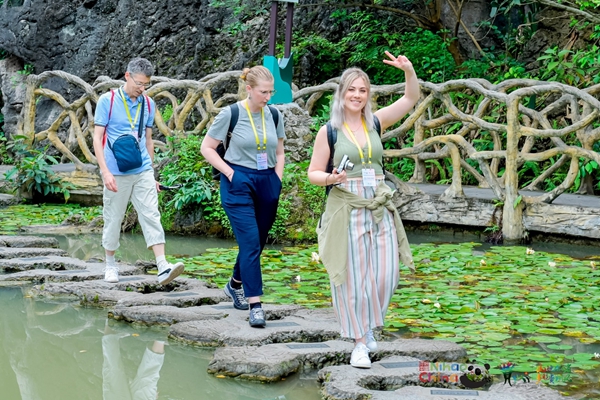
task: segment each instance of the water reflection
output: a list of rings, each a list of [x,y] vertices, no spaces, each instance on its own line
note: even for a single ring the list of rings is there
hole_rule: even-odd
[[[86,400],[131,399],[192,400],[208,398],[212,399],[269,400],[319,400],[317,383],[313,376],[292,377],[281,383],[266,385],[230,379],[220,379],[205,373],[213,352],[171,341],[167,347],[167,330],[163,328],[151,328],[135,326],[106,319],[106,310],[87,309],[74,304],[58,302],[42,302],[23,297],[22,289],[0,287],[0,400]]]
[[[142,359],[137,370],[136,376],[130,381],[127,376],[127,372],[121,356],[121,350],[120,339],[130,335],[126,333],[119,333],[111,328],[107,319],[102,340],[102,350],[104,359],[102,371],[103,381],[103,400],[157,400],[157,386],[160,375],[160,371],[163,365],[165,357],[164,350],[165,346],[163,341],[154,340],[150,348],[145,349]]]
[[[236,242],[229,239],[221,239],[198,236],[166,235],[166,253],[171,256],[192,257],[202,254],[208,248],[231,248],[236,246]],[[104,259],[104,250],[101,246],[101,234],[81,234],[79,235],[48,235],[57,238],[61,248],[67,251],[71,257],[87,260],[94,258]],[[424,243],[459,243],[470,242],[481,243],[477,250],[484,251],[495,246],[488,243],[482,243],[484,237],[467,232],[462,233],[440,232],[407,232],[409,242],[414,245]],[[117,251],[117,259],[132,263],[138,260],[153,261],[154,257],[152,251],[146,248],[145,240],[141,234],[128,233],[122,234],[121,246]],[[539,242],[529,246],[538,251],[543,251],[551,253],[565,254],[575,258],[584,258],[597,255],[598,251],[597,246],[588,246],[563,243],[547,243]],[[267,246],[267,248],[282,248],[281,244]]]
[[[193,236],[167,235],[165,248],[167,255],[191,257],[202,254],[208,248],[229,248],[236,245],[235,241],[231,240]],[[70,256],[84,260],[89,260],[93,258],[103,259],[105,252],[101,245],[101,234],[79,234],[77,235],[47,235],[57,238],[61,249],[66,250]],[[147,249],[145,240],[141,234],[126,233],[121,235],[120,246],[116,254],[117,259],[134,264],[137,260],[150,261],[154,261],[154,256],[151,250]]]

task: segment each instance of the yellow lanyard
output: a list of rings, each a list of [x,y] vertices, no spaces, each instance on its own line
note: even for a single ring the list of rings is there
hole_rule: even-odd
[[[352,131],[349,127],[345,121],[344,125],[349,133],[352,141],[358,149],[362,164],[365,165],[365,161],[363,152],[359,144]],[[372,152],[372,148],[370,139],[364,119],[362,119],[362,123],[366,138],[368,146],[368,163],[371,164]]]
[[[132,133],[135,129],[135,122],[133,121],[137,120],[141,109],[140,107],[142,102],[138,102],[137,111],[136,110],[135,120],[132,120],[128,105],[127,104],[126,100],[122,91],[122,88],[120,88],[119,92],[122,98],[125,109],[128,119],[130,123]],[[141,125],[142,121],[140,121]]]
[[[248,105],[248,101],[246,99],[246,103],[245,107],[247,111],[251,124],[255,137],[257,145],[257,149],[260,153],[261,150],[259,137],[254,123],[253,118]],[[266,134],[265,123],[264,109],[261,109],[262,116],[263,134],[263,151],[266,151],[267,138]]]

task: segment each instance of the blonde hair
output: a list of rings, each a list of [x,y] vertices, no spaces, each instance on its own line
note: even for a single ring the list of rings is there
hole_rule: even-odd
[[[370,94],[371,87],[369,78],[367,74],[359,68],[354,67],[345,70],[342,74],[338,87],[334,94],[330,117],[332,126],[334,129],[341,130],[344,122],[344,96],[353,82],[358,78],[362,78],[367,88],[368,101],[366,103],[361,112],[366,124],[368,131],[374,128],[373,115]]]
[[[244,68],[240,77],[243,80],[252,88],[258,85],[260,81],[274,82],[274,78],[270,70],[263,66],[258,65],[251,68]]]

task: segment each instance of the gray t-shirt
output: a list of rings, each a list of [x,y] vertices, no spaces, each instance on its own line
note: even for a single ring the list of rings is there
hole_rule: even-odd
[[[239,115],[238,120],[233,130],[230,142],[225,155],[224,159],[233,164],[253,169],[257,169],[257,149],[256,138],[251,125],[247,110],[242,102],[238,102]],[[264,107],[265,124],[267,135],[267,159],[269,168],[274,168],[276,164],[276,150],[279,137],[285,139],[284,124],[281,113],[277,111],[279,114],[278,125],[276,129],[269,107]],[[225,141],[229,127],[231,116],[231,107],[226,107],[217,115],[208,130],[207,135],[219,141]],[[259,139],[261,148],[263,147],[263,135],[262,112],[251,113]]]

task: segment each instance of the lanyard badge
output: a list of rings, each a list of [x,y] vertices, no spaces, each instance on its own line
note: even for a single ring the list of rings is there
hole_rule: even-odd
[[[136,109],[135,119],[132,119],[129,108],[126,101],[125,97],[122,91],[122,87],[121,89],[120,87],[119,92],[123,101],[123,103],[130,125],[131,130],[131,134],[137,138],[137,133],[135,129],[135,121],[137,120],[140,113],[141,108],[141,104],[142,103],[138,102],[137,111]],[[140,119],[139,123],[141,124],[142,122]]]
[[[267,147],[267,138],[265,120],[264,109],[261,107],[262,123],[263,138],[262,149],[257,130],[256,129],[253,118],[248,105],[247,99],[245,106],[254,134],[256,140],[257,148],[257,170],[264,170],[268,168],[268,160],[266,151]]]
[[[362,165],[362,172],[363,186],[368,187],[376,187],[375,171],[372,167],[372,147],[369,135],[364,119],[362,119],[362,123],[366,138],[368,147],[368,168],[362,149],[359,144],[353,132],[349,127],[345,121],[344,125],[349,134],[350,138],[357,148],[361,159]]]

